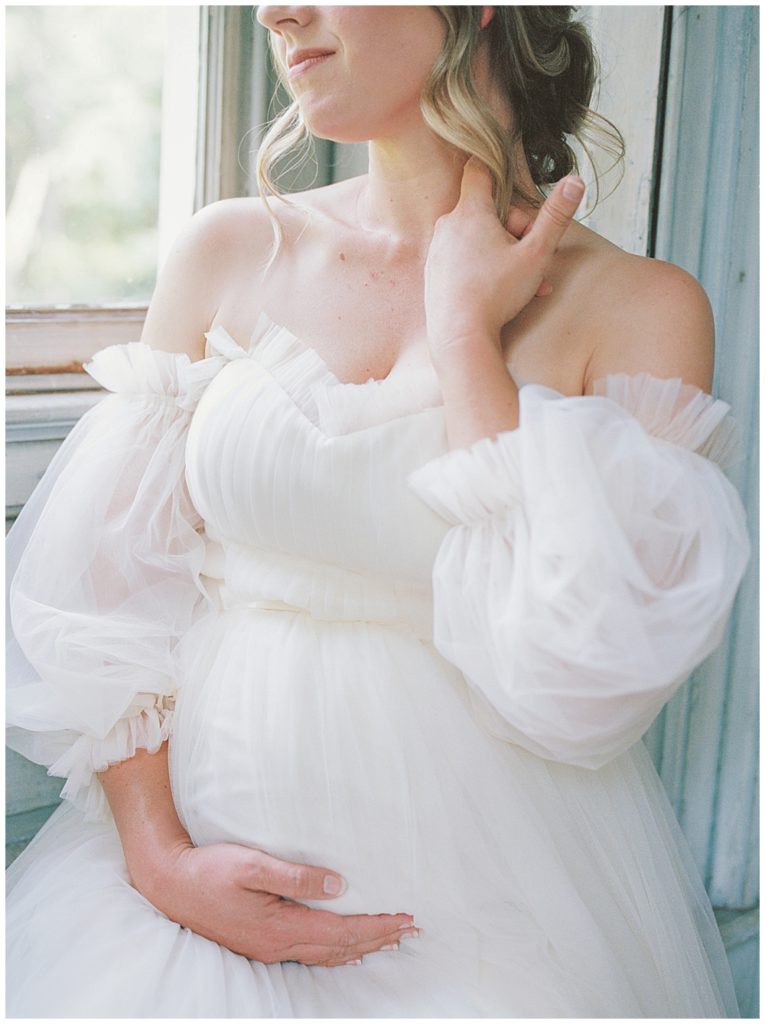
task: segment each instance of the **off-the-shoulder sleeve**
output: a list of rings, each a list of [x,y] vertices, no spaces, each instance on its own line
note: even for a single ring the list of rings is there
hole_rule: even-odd
[[[579,766],[597,769],[637,741],[678,686],[719,643],[750,553],[745,514],[738,493],[722,469],[736,450],[736,429],[727,404],[678,379],[665,380],[644,374],[613,374],[597,382],[594,395],[568,397],[539,384],[521,387],[519,427],[435,458],[409,475],[410,488],[452,525],[439,548],[434,567],[434,646],[461,671],[471,687],[501,715],[504,735],[538,755]]]
[[[82,806],[89,818],[109,817],[108,803],[94,773],[133,755],[137,747],[156,751],[168,735],[177,680],[173,668],[173,649],[205,599],[199,577],[204,551],[199,518],[186,491],[184,449],[188,425],[197,400],[223,361],[214,357],[197,362],[138,343],[107,348],[98,353],[85,369],[111,393],[81,419],[64,442],[8,536],[8,585],[7,699],[8,746],[67,780],[61,794]]]

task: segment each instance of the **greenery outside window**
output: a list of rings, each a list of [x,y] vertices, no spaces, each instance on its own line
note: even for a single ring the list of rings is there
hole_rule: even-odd
[[[6,331],[6,521],[12,522],[68,431],[101,394],[81,366],[101,347],[138,340],[156,275],[175,236],[194,210],[221,197],[249,192],[249,167],[239,161],[238,143],[266,118],[265,94],[254,78],[254,7],[96,7],[55,6],[9,7],[7,14],[8,157]]]

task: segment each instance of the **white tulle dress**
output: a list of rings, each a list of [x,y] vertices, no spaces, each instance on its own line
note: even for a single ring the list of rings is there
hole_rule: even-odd
[[[104,349],[89,366],[90,375],[112,392],[73,429],[12,532],[20,554],[9,601],[18,646],[9,659],[10,745],[65,779],[64,802],[9,870],[7,992],[10,1017],[736,1017],[731,977],[711,908],[641,737],[665,701],[719,640],[749,553],[745,513],[721,465],[732,442],[729,406],[690,386],[644,374],[607,376],[591,396],[567,397],[533,382],[520,387],[520,427],[449,452],[438,380],[432,369],[359,385],[339,382],[312,347],[262,316],[246,352],[219,326],[208,334],[208,357],[198,362],[136,344]],[[410,912],[421,929],[420,937],[341,968],[253,962],[171,922],[131,887],[108,804],[94,772],[168,737],[173,799],[195,844],[233,841],[342,872],[350,887],[330,908],[345,913]]]

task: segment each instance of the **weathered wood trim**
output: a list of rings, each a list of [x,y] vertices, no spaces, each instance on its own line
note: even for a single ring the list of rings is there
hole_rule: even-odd
[[[200,64],[199,113],[195,209],[200,208],[219,199],[254,194],[251,151],[257,144],[260,127],[266,118],[268,98],[266,94],[267,77],[262,42],[258,37],[252,6],[205,5],[200,8]]]
[[[654,187],[657,108],[661,85],[664,30],[664,7],[659,5],[631,6],[594,6],[581,8],[601,63],[601,77],[597,95],[593,103],[594,109],[614,123],[624,136],[626,148],[623,177],[620,182],[616,169],[604,175],[601,184],[602,198],[592,213],[577,219],[627,251],[644,255],[648,250],[652,191]],[[593,177],[589,161],[578,146],[573,146],[581,156],[581,168],[585,181]],[[595,188],[589,184],[582,206],[583,212],[591,209],[595,201]],[[599,169],[605,171],[611,159],[596,151]]]
[[[759,994],[757,982],[759,961],[759,909],[744,911],[716,911],[716,917],[733,975],[741,1017],[751,1019],[759,1018]]]
[[[113,344],[122,344],[139,340],[147,309],[145,304],[108,307],[80,306],[54,307],[11,307],[6,312],[6,372],[7,376],[39,374],[76,373],[100,349]]]
[[[45,768],[31,762],[16,752],[6,749],[6,866],[14,859],[39,829],[59,803],[59,795],[65,780],[49,776]]]
[[[6,814],[6,868],[10,865],[34,837],[58,806],[58,802],[41,807],[34,808],[15,814]]]
[[[19,381],[23,386],[20,393],[6,395],[5,422],[6,482],[6,523],[12,522],[41,479],[50,461],[61,443],[83,414],[95,405],[105,394],[86,374],[80,374],[77,387],[71,390],[60,390],[38,392],[27,390],[34,377],[12,377],[10,381]],[[68,381],[71,375],[61,374],[61,381]]]
[[[728,472],[747,508],[754,552],[722,644],[669,704],[652,730],[654,758],[715,906],[743,910],[755,906],[758,899],[757,569],[758,475],[758,247],[756,206],[758,191],[757,140],[758,12],[755,7],[685,6],[672,8],[672,45],[669,60],[666,119],[655,255],[680,265],[698,277],[708,294],[714,311],[717,334],[714,392],[730,404],[741,431],[743,459]]]

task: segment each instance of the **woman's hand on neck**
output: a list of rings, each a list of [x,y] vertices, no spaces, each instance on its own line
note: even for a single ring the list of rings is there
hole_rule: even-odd
[[[419,131],[413,131],[404,138],[393,140],[372,140],[369,144],[369,172],[359,179],[355,221],[361,230],[387,237],[392,246],[421,255],[424,262],[437,219],[453,211],[459,198],[463,172],[469,155],[437,137],[426,125]],[[520,187],[533,191],[534,185],[521,147],[519,147]],[[516,205],[533,215],[537,211],[518,200]]]

